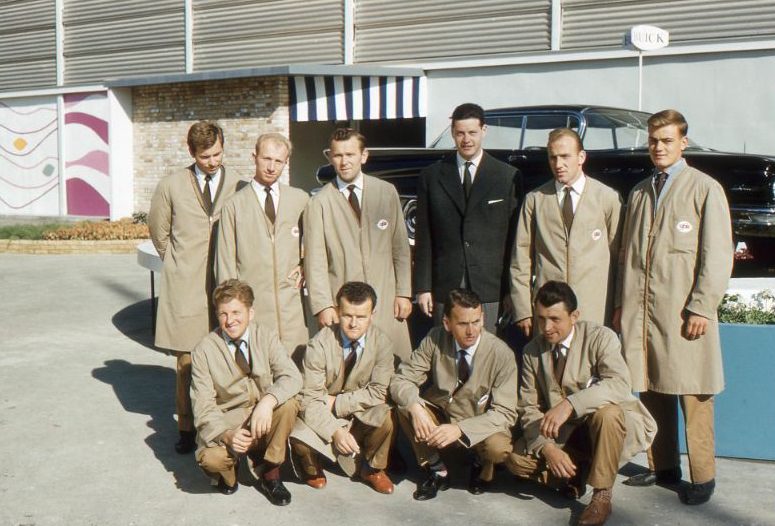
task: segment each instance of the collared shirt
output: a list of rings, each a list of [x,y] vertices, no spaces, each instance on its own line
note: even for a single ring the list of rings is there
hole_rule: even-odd
[[[246,360],[249,362],[249,332],[250,331],[246,330],[241,337],[242,343],[240,349]],[[221,333],[224,339],[231,354],[234,355],[236,348],[234,341],[225,333]]]
[[[458,152],[456,155],[457,164],[460,180],[462,185],[464,179],[464,175],[465,165],[467,161],[472,163],[469,169],[471,176],[472,184],[476,176],[476,173],[481,161],[483,154],[483,150],[480,150],[478,154],[473,158],[469,160],[464,159]]]
[[[563,341],[559,342],[560,353],[561,353],[563,357],[567,357],[567,354],[573,339],[575,332],[575,327],[572,328],[569,334]]]
[[[266,195],[265,188],[268,188],[254,179],[251,180],[251,185],[259,201],[261,207],[265,212]],[[269,187],[276,213],[279,209],[279,202],[280,198],[279,189],[279,181],[276,181]]]
[[[348,186],[352,184],[355,185],[355,193],[362,208],[363,199],[362,201],[363,189],[363,174],[359,173],[357,177],[352,181],[348,183],[348,182],[343,181],[337,174],[336,178],[336,182],[338,189],[343,195],[348,200],[350,193]]]
[[[668,174],[668,176],[662,189],[659,197],[657,201],[657,208],[665,195],[675,180],[677,175],[686,168],[687,164],[685,159],[683,157],[675,163],[663,171]],[[655,176],[661,171],[655,168],[654,172],[652,174],[652,179],[651,184],[654,191],[656,194],[655,180]]]
[[[219,167],[217,172],[212,175],[209,183],[210,189],[210,194],[214,201],[222,172],[222,167]],[[205,178],[206,174],[200,170],[200,169],[195,163],[194,167],[194,171],[200,190],[204,193]]]
[[[340,328],[340,333],[342,341],[343,349],[343,358],[345,359],[349,356],[352,351],[352,342],[345,334]],[[356,361],[360,358],[363,352],[366,342],[366,335],[365,333],[357,340],[358,344],[356,357]]]
[[[455,339],[456,360],[457,359],[461,350],[465,352],[464,356],[469,366],[469,370],[472,374],[473,370],[473,365],[474,355],[476,351],[481,340],[481,333],[480,335],[472,346],[464,350]]]
[[[571,191],[570,190],[571,201],[574,213],[575,213],[580,199],[586,184],[586,177],[584,173],[582,173],[570,187]],[[555,181],[555,187],[558,200],[561,209],[565,196],[565,185],[562,184]]]

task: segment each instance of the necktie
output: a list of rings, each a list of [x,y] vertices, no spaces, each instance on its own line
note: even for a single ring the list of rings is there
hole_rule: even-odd
[[[567,358],[561,351],[562,347],[559,343],[553,348],[553,360],[554,364],[553,373],[556,380],[558,384],[561,384],[565,366]]]
[[[349,193],[348,200],[350,204],[358,219],[360,223],[361,214],[361,210],[358,198],[355,192],[356,187],[353,183],[347,186]]]
[[[350,352],[347,356],[344,361],[344,367],[345,381],[346,381],[356,362],[357,358],[357,350],[359,345],[358,341],[352,341],[350,345]]]
[[[458,369],[458,387],[456,390],[460,388],[461,386],[467,382],[470,376],[470,367],[466,358],[466,350],[460,350],[459,355],[457,367]]]
[[[235,361],[239,367],[245,375],[250,375],[250,366],[244,354],[241,350],[243,340],[238,339],[233,341],[234,346],[235,344],[235,349],[234,353]]]
[[[470,161],[466,161],[463,174],[463,183],[464,191],[466,199],[469,198],[472,185],[472,175],[470,171],[470,168],[473,163]]]
[[[212,175],[206,174],[204,180],[205,178],[205,183],[203,191],[203,199],[208,215],[210,215],[212,210],[212,198],[210,186],[210,182],[212,178]]]
[[[572,200],[571,195],[571,187],[565,187],[564,191],[565,195],[563,201],[562,209],[562,213],[563,221],[568,232],[570,231],[573,221],[574,216]]]
[[[669,175],[665,172],[659,172],[655,177],[654,181],[656,194],[657,198],[659,197],[666,181]]]
[[[265,203],[264,205],[265,213],[270,222],[274,224],[276,218],[276,214],[275,207],[272,196],[270,187],[266,187],[264,188],[266,195]]]

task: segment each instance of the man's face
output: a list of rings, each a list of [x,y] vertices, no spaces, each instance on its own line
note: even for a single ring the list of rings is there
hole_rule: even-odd
[[[662,171],[673,165],[682,157],[682,153],[688,145],[688,140],[686,136],[682,136],[677,125],[672,124],[656,128],[649,127],[649,136],[648,140],[650,157],[654,165],[658,170]]]
[[[233,340],[242,338],[249,324],[254,319],[254,311],[253,307],[248,307],[236,297],[228,302],[222,303],[217,306],[217,314],[219,326],[222,332],[226,334]]]
[[[579,316],[579,311],[568,312],[567,308],[564,302],[560,302],[548,307],[544,306],[540,303],[536,303],[536,311],[539,329],[544,338],[549,344],[554,345],[566,339],[570,333]]]
[[[194,152],[189,152],[194,159],[196,165],[204,174],[215,175],[221,166],[222,162],[223,148],[219,138],[214,145],[206,149],[198,149]]]
[[[484,321],[483,317],[483,313],[481,305],[476,308],[468,308],[457,305],[454,305],[449,315],[443,318],[444,329],[451,334],[460,347],[466,349],[472,346],[480,336]]]
[[[571,137],[562,136],[549,144],[547,148],[549,164],[554,176],[555,180],[562,185],[569,186],[576,182],[582,172],[582,166],[586,158],[586,154],[584,150],[579,150],[577,144]]]
[[[458,120],[452,121],[451,132],[457,150],[461,157],[467,160],[471,160],[478,155],[482,148],[482,142],[486,132],[486,125],[482,125],[478,119],[473,118]]]
[[[337,174],[344,182],[348,183],[354,181],[361,172],[361,168],[368,158],[368,151],[360,148],[360,143],[356,137],[352,137],[345,141],[332,141],[330,147],[328,157]]]
[[[360,339],[370,326],[373,314],[373,308],[371,300],[369,299],[360,304],[356,304],[350,303],[346,298],[341,298],[338,311],[340,322],[340,326],[345,335],[352,341]]]
[[[280,176],[288,160],[288,151],[284,144],[270,140],[266,140],[262,142],[258,151],[253,153],[256,169],[254,179],[260,184],[266,186],[271,186]]]

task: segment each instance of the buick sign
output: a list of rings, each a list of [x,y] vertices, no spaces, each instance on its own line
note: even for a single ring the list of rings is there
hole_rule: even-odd
[[[638,25],[631,28],[629,32],[625,34],[625,45],[631,45],[642,51],[647,51],[660,49],[669,45],[669,32],[658,27],[647,25]]]

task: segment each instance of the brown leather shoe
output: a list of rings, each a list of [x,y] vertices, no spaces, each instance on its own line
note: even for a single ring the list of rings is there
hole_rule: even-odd
[[[363,469],[360,474],[361,479],[372,487],[376,491],[383,494],[392,494],[394,490],[394,485],[384,470],[369,470]]]
[[[580,526],[599,526],[604,524],[612,512],[612,507],[610,495],[610,490],[604,490],[604,492],[597,491],[593,494],[592,499],[589,504],[583,511],[580,516],[577,524]]]
[[[322,470],[318,469],[317,473],[312,476],[307,476],[305,479],[306,484],[315,489],[323,489],[327,483],[327,479],[324,472]]]

